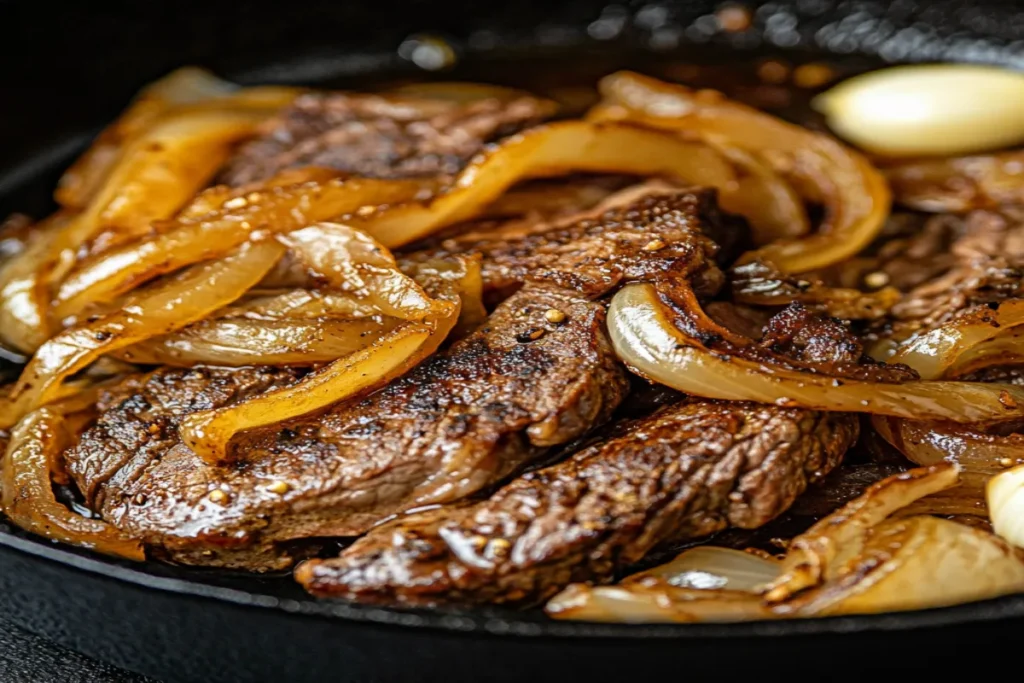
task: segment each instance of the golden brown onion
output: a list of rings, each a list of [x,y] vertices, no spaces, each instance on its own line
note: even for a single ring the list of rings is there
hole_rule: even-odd
[[[373,343],[310,373],[293,386],[278,389],[237,404],[218,409],[194,413],[183,420],[180,429],[182,440],[208,463],[219,463],[231,458],[230,441],[241,432],[316,412],[342,400],[379,388],[405,372],[435,351],[453,329],[459,317],[460,305],[456,281],[468,273],[464,260],[452,261],[446,274],[443,265],[437,264],[432,272],[450,286],[437,298],[431,298],[417,282],[400,271],[393,256],[387,249],[356,230],[343,225],[323,223],[289,233],[283,237],[314,272],[335,289],[355,296],[381,313],[407,322],[371,339]]]
[[[413,321],[421,320],[433,312],[435,303],[414,280],[400,271],[393,256],[377,242],[362,232],[341,224],[323,222],[282,235],[281,241],[288,246],[299,262],[310,272],[336,290],[354,294],[381,314]]]
[[[239,90],[237,85],[220,79],[203,69],[192,67],[183,67],[145,87],[116,121],[105,128],[89,148],[62,176],[55,194],[56,202],[69,209],[84,209],[105,180],[111,169],[121,156],[124,143],[142,133],[161,115],[174,106],[194,103],[229,95]]]
[[[965,382],[936,382],[914,381],[887,383],[832,377],[744,359],[737,355],[725,357],[709,349],[697,338],[683,333],[672,322],[672,313],[660,300],[653,285],[633,283],[614,295],[609,311],[608,323],[613,345],[620,359],[642,376],[691,395],[728,400],[748,400],[771,404],[846,412],[862,412],[920,419],[939,419],[960,422],[996,422],[1020,419],[1024,414],[1024,390],[1016,386]],[[688,314],[699,317],[703,327],[724,337],[731,334],[706,318],[694,303]]]
[[[53,240],[72,217],[68,212],[58,212],[34,227],[23,250],[3,263],[0,273],[0,339],[17,350],[29,354],[35,351],[50,335],[47,313],[49,305],[49,298],[44,277],[47,255],[50,251]]]
[[[81,249],[101,251],[148,232],[153,221],[170,217],[204,186],[226,159],[234,143],[254,132],[257,125],[293,99],[298,91],[288,88],[265,88],[239,91],[233,94],[209,98],[159,111],[138,125],[137,133],[122,140],[123,146],[104,173],[104,180],[91,194],[88,202],[68,225],[57,234],[51,246],[47,276],[51,282],[59,283],[73,266]]]
[[[898,474],[870,487],[863,495],[827,517],[793,541],[782,565],[783,573],[768,584],[754,585],[748,590],[678,587],[668,565],[608,587],[570,586],[550,602],[545,610],[554,618],[636,622],[731,621],[879,612],[927,608],[999,596],[1024,590],[1024,563],[1014,550],[998,538],[981,530],[929,515],[887,520],[887,516],[920,498],[957,483],[955,467],[949,464]],[[720,549],[709,549],[704,565],[696,557],[684,563],[689,576],[706,568],[709,575],[722,574]],[[762,576],[768,576],[774,568],[765,566]]]
[[[331,362],[341,357],[370,346],[374,341],[394,330],[401,322],[395,318],[343,320],[329,319],[283,320],[229,319],[203,320],[177,333],[147,340],[117,352],[118,357],[136,364],[158,364],[186,367],[198,364],[208,364],[225,366],[270,365],[308,366]]]
[[[787,554],[780,568],[780,574],[765,590],[765,598],[770,602],[779,602],[794,596],[808,587],[835,577],[836,571],[859,550],[857,546],[868,530],[882,522],[898,510],[923,497],[954,486],[958,483],[959,467],[954,464],[943,464],[912,470],[891,476],[871,486],[860,496],[817,523],[790,543]]]
[[[24,529],[49,539],[91,549],[98,552],[138,561],[145,560],[140,542],[126,538],[105,522],[77,515],[56,500],[51,486],[51,468],[58,459],[62,449],[68,445],[67,420],[61,412],[48,408],[43,408],[29,414],[14,427],[6,456],[2,460],[2,488],[0,492],[0,507],[11,522]]]
[[[238,404],[218,409],[193,413],[183,420],[180,429],[182,441],[198,455],[211,464],[221,463],[231,458],[230,441],[241,432],[276,423],[318,411],[340,401],[383,386],[410,369],[433,352],[454,325],[456,314],[432,328],[423,323],[405,323],[364,349],[344,357],[308,375],[293,386],[275,390]]]
[[[587,116],[596,120],[628,120],[659,128],[693,134],[722,146],[738,148],[757,157],[793,182],[796,190],[808,201],[825,204],[827,215],[817,234],[802,239],[777,241],[747,255],[743,261],[763,260],[788,273],[809,271],[835,264],[859,252],[877,236],[890,207],[890,193],[884,178],[864,157],[826,135],[805,129],[728,99],[714,91],[695,91],[630,72],[619,72],[603,79],[599,88],[606,99]]]
[[[994,309],[987,307],[971,311],[954,320],[912,337],[897,347],[892,355],[886,360],[905,364],[913,368],[925,379],[940,379],[956,364],[959,357],[982,343],[1004,334],[1009,330],[1024,323],[1024,299],[1011,299],[1000,302]]]
[[[424,184],[416,181],[333,180],[325,183],[309,182],[294,186],[277,187],[247,195],[244,204],[236,207],[226,206],[224,211],[213,216],[175,221],[155,237],[117,248],[85,262],[63,282],[57,293],[54,316],[60,320],[79,314],[88,304],[108,302],[141,283],[197,262],[222,256],[246,241],[253,232],[284,233],[367,206],[374,206],[411,199],[424,190]]]
[[[60,333],[41,346],[18,380],[11,397],[17,408],[10,414],[0,415],[0,426],[6,427],[30,411],[51,402],[65,379],[105,354],[121,349],[143,340],[169,333],[201,319],[235,300],[260,280],[285,251],[283,245],[273,241],[245,244],[232,254],[219,260],[198,264],[167,280],[133,293],[115,310],[92,321],[83,322]]]
[[[927,500],[929,511],[938,514],[969,514],[986,516],[985,489],[990,479],[1013,465],[1024,464],[1024,436],[1017,434],[1003,435],[989,434],[975,430],[969,426],[950,423],[917,421],[880,417],[875,416],[872,423],[879,434],[900,451],[911,461],[922,466],[936,465],[945,462],[954,462],[960,467],[960,486],[931,496]]]
[[[704,144],[683,141],[675,136],[632,125],[614,122],[565,121],[536,127],[506,139],[493,150],[477,157],[460,173],[452,187],[425,204],[415,203],[353,217],[353,226],[365,231],[386,246],[395,247],[415,242],[443,227],[474,217],[515,183],[526,178],[560,175],[572,172],[624,173],[639,175],[667,175],[688,183],[720,188],[724,206],[727,193],[735,188],[735,172],[729,163],[714,149]]]
[[[740,171],[733,189],[720,195],[722,205],[726,210],[748,217],[752,229],[755,246],[766,246],[777,240],[800,237],[810,232],[810,223],[800,198],[791,186],[773,169],[757,157],[739,148],[718,144],[712,139],[709,143],[714,147]]]

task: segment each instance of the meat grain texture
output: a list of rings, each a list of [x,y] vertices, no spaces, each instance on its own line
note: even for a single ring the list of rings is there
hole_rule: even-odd
[[[266,180],[282,170],[309,167],[325,167],[362,177],[388,178],[443,177],[455,174],[488,143],[542,121],[555,111],[550,103],[526,96],[508,100],[488,98],[466,103],[364,94],[334,93],[310,93],[300,97],[277,117],[267,122],[258,136],[245,144],[220,173],[217,181],[235,187]]]
[[[373,601],[427,604],[452,601],[462,603],[539,603],[573,582],[606,582],[659,545],[705,536],[730,526],[749,529],[762,526],[787,509],[806,486],[830,472],[857,437],[859,424],[854,416],[743,403],[683,401],[645,418],[624,423],[607,440],[584,449],[560,464],[525,474],[482,502],[405,516],[373,530],[332,560],[310,560],[297,567],[296,577],[312,594]]]
[[[356,535],[391,515],[413,507],[456,500],[500,481],[551,447],[570,441],[607,419],[626,394],[628,382],[611,349],[604,331],[604,307],[567,291],[531,284],[498,308],[482,328],[365,399],[337,405],[323,415],[242,436],[236,447],[242,460],[231,466],[209,466],[180,442],[176,429],[185,414],[218,407],[296,380],[295,371],[269,368],[164,370],[128,382],[103,398],[99,420],[66,455],[67,467],[92,507],[113,525],[171,559],[184,563],[271,570],[289,566],[293,558],[275,546],[283,541],[313,537]],[[565,312],[565,320],[556,324],[544,317],[551,308]]]

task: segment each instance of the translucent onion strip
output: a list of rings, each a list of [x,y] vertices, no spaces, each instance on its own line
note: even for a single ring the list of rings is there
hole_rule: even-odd
[[[1005,334],[1011,329],[1024,323],[1024,299],[1011,299],[999,303],[995,309],[987,307],[971,311],[952,321],[910,338],[898,347],[888,361],[903,363],[913,368],[925,379],[938,379],[944,377],[949,369],[955,365],[960,356],[982,343]]]
[[[654,578],[682,588],[735,590],[742,591],[753,591],[777,579],[780,571],[780,561],[737,550],[712,546],[699,546],[685,551],[669,562],[646,571],[632,575],[623,580],[623,584],[633,584]]]
[[[735,174],[729,163],[717,152],[707,145],[683,141],[675,136],[627,124],[611,122],[601,123],[567,121],[536,127],[507,139],[495,149],[478,157],[460,173],[452,187],[428,203],[393,207],[374,214],[354,218],[352,224],[365,231],[386,246],[395,247],[415,242],[443,227],[474,217],[515,183],[526,178],[566,174],[572,172],[598,172],[671,176],[690,184],[715,187],[726,192],[734,188]]]
[[[0,493],[0,506],[9,520],[21,528],[52,540],[90,549],[102,553],[138,561],[145,560],[140,544],[123,536],[107,523],[77,515],[55,499],[51,482],[51,467],[58,461],[60,452],[68,445],[65,416],[57,410],[43,408],[29,414],[14,428],[6,456],[2,459],[2,489]]]
[[[218,78],[207,71],[196,67],[184,67],[174,71],[143,89],[119,118],[101,133],[86,152],[62,175],[54,198],[65,208],[82,209],[88,204],[122,154],[123,144],[144,131],[161,115],[175,105],[190,104],[229,95],[237,91],[239,86]]]
[[[610,587],[571,586],[548,603],[546,610],[554,618],[620,622],[725,622],[758,619],[883,612],[927,608],[994,597],[1024,590],[1024,563],[1016,551],[994,535],[944,519],[927,516],[887,518],[921,498],[956,484],[956,467],[946,464],[899,474],[873,485],[860,497],[825,518],[790,544],[790,550],[782,564],[783,573],[770,583],[752,586],[749,590],[680,587],[671,581],[673,574],[667,567],[654,569]],[[708,548],[707,557],[686,560],[688,572],[720,573],[720,549]]]
[[[620,359],[643,376],[688,394],[727,400],[748,400],[771,404],[848,412],[863,412],[919,419],[939,419],[957,422],[996,422],[1020,419],[1024,414],[1024,389],[1015,386],[964,382],[936,382],[914,381],[895,384],[836,378],[749,361],[737,356],[724,358],[708,349],[697,339],[684,334],[672,324],[672,313],[660,300],[653,285],[633,283],[614,295],[609,311],[608,323],[613,345]]]
[[[334,289],[355,294],[359,299],[372,306],[381,314],[409,320],[421,320],[435,310],[435,303],[414,280],[400,271],[393,256],[378,243],[360,231],[344,225],[324,222],[292,232],[281,237],[281,241],[288,246],[299,262]]]
[[[338,402],[383,386],[407,371],[434,351],[454,325],[456,314],[432,328],[422,323],[408,323],[397,328],[367,348],[340,359],[308,375],[295,385],[275,390],[236,405],[191,414],[184,419],[180,428],[181,440],[202,458],[213,465],[231,459],[230,442],[240,432],[280,422],[318,411]]]
[[[721,204],[726,210],[748,217],[753,233],[754,243],[759,246],[767,245],[777,240],[799,237],[810,232],[811,228],[806,212],[800,198],[791,186],[770,167],[755,156],[739,148],[717,144],[712,140],[708,140],[712,145],[739,170],[734,190],[721,195]]]
[[[1016,326],[1009,329],[1001,331],[998,335],[987,340],[982,341],[960,353],[944,373],[945,377],[956,378],[994,366],[1020,365],[1024,363],[1024,327]]]
[[[873,420],[874,427],[882,437],[900,451],[911,461],[924,467],[949,462],[956,463],[961,470],[960,485],[954,489],[928,497],[929,511],[938,514],[961,514],[986,515],[985,490],[990,479],[1012,466],[1024,464],[1024,435],[1017,434],[1001,435],[984,433],[967,426],[948,423],[896,419],[876,416]]]
[[[800,239],[777,241],[747,255],[744,260],[765,260],[787,273],[815,270],[840,262],[858,253],[877,236],[889,211],[891,198],[885,179],[865,158],[828,136],[788,123],[711,91],[695,91],[630,72],[619,72],[603,79],[599,87],[606,100],[587,115],[594,120],[628,120],[663,129],[687,133],[753,154],[794,183],[794,187],[807,201],[826,204],[827,217],[818,234]]]
[[[18,380],[11,397],[17,407],[13,414],[0,416],[0,426],[6,427],[28,412],[53,400],[63,380],[104,355],[146,339],[166,334],[201,319],[237,299],[260,280],[286,250],[277,242],[267,241],[260,243],[247,243],[226,258],[196,265],[165,281],[135,292],[117,309],[90,322],[84,322],[60,333],[41,346]]]
[[[199,322],[182,331],[142,342],[117,352],[118,357],[135,364],[160,364],[185,367],[201,364],[226,366],[267,365],[307,366],[330,362],[371,345],[379,337],[393,330],[402,322],[393,318],[344,320],[310,318],[302,320],[272,320],[218,319]]]
[[[250,193],[241,205],[212,216],[176,221],[155,237],[112,250],[84,263],[63,282],[57,292],[54,317],[61,320],[80,313],[88,304],[110,301],[139,284],[158,276],[201,261],[222,256],[246,241],[253,232],[284,233],[364,207],[409,200],[424,190],[423,183],[413,181],[333,180],[325,183],[313,182]]]
[[[72,217],[67,212],[59,212],[34,227],[29,236],[28,243],[23,251],[7,260],[0,269],[0,338],[8,345],[26,354],[34,352],[50,335],[47,313],[50,301],[47,288],[42,278],[45,263],[56,235]]]

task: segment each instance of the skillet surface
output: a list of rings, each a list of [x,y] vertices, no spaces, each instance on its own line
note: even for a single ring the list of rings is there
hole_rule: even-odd
[[[729,50],[837,54],[896,60],[959,59],[1023,66],[1024,11],[1010,2],[835,3],[824,0],[760,3],[751,32],[730,36],[718,33],[710,18],[717,2],[685,2],[607,7],[601,2],[547,3],[395,2],[353,3],[304,2],[294,8],[267,2],[33,3],[0,0],[0,25],[18,28],[0,47],[7,68],[0,75],[0,215],[15,210],[43,214],[56,176],[99,126],[113,118],[137,88],[181,64],[199,63],[240,82],[334,83],[353,86],[417,72],[395,49],[417,30],[447,37],[460,57],[455,69],[436,77],[492,80],[510,72],[548,72],[566,64],[586,63],[595,76],[666,52],[687,58]],[[0,609],[7,619],[83,653],[165,680],[410,680],[443,675],[449,681],[638,677],[683,668],[687,676],[760,673],[799,661],[801,670],[836,680],[950,665],[974,649],[996,650],[1024,623],[1024,596],[909,614],[715,626],[623,626],[550,622],[534,614],[498,610],[442,611],[386,610],[310,600],[287,578],[256,578],[152,564],[140,567],[49,544],[0,524]]]

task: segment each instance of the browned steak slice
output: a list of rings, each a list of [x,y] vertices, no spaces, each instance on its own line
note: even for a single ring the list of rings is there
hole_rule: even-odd
[[[467,232],[442,242],[435,247],[410,255],[412,260],[478,252],[481,256],[484,286],[491,299],[503,297],[527,279],[550,282],[597,298],[627,280],[652,280],[664,277],[691,279],[699,293],[716,292],[722,282],[722,274],[714,265],[717,259],[729,259],[748,234],[745,221],[719,211],[714,190],[681,190],[658,182],[629,188],[609,197],[598,206],[579,215],[550,222],[515,221],[502,226]]]
[[[239,444],[242,462],[229,466],[208,466],[179,441],[176,428],[186,413],[236,402],[255,389],[293,380],[288,371],[251,369],[164,370],[132,382],[107,402],[98,422],[65,457],[71,473],[92,506],[106,520],[171,559],[187,563],[261,569],[286,567],[291,559],[273,545],[293,539],[359,534],[391,515],[418,506],[457,500],[500,481],[555,445],[568,442],[606,419],[628,391],[625,373],[616,362],[604,329],[604,307],[567,291],[541,285],[529,285],[497,309],[482,328],[365,399],[338,405],[326,414],[244,437]],[[553,308],[566,314],[563,322],[551,323],[545,314]]]
[[[218,182],[234,186],[265,180],[283,170],[304,167],[328,167],[359,176],[386,178],[444,176],[455,174],[488,143],[541,121],[553,113],[552,104],[526,96],[508,100],[490,98],[464,103],[453,101],[329,92],[303,95],[276,117],[265,124],[257,137],[244,144],[219,175]]]
[[[610,439],[580,451],[564,462],[523,475],[483,502],[427,511],[399,518],[373,530],[334,559],[307,561],[297,568],[296,577],[312,594],[375,601],[418,603],[455,602],[536,603],[549,597],[571,582],[611,580],[616,572],[637,561],[657,545],[706,535],[728,527],[758,528],[787,509],[808,484],[828,474],[856,438],[859,426],[855,416],[752,404],[699,401],[676,403],[649,417],[625,423]]]

